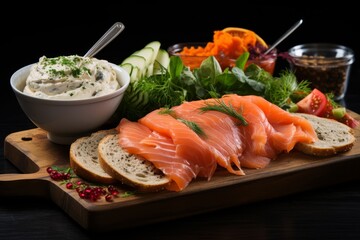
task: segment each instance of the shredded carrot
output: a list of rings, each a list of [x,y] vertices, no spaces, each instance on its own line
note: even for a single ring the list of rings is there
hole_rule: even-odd
[[[205,47],[197,47],[193,46],[189,47],[184,47],[180,54],[180,55],[195,56],[214,56],[225,55],[231,58],[235,59],[243,53],[248,51],[248,47],[254,47],[257,41],[255,33],[251,31],[247,31],[240,35],[233,35],[229,33],[222,31],[214,31],[213,42],[208,42]]]

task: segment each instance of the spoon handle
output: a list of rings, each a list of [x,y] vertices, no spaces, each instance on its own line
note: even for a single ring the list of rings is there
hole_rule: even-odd
[[[116,23],[112,25],[106,33],[100,38],[84,56],[85,57],[91,57],[95,55],[96,54],[107,45],[117,36],[122,32],[125,27],[121,22],[116,22]]]
[[[297,22],[286,32],[276,41],[275,42],[271,47],[267,49],[268,50],[264,52],[264,55],[266,55],[271,52],[274,48],[288,36],[297,28],[302,24],[303,20],[301,19]]]

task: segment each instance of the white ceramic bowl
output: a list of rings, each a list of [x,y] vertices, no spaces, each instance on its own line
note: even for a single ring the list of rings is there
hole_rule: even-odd
[[[121,102],[125,92],[129,84],[130,80],[129,74],[122,68],[115,64],[111,64],[116,72],[118,80],[122,87],[110,94],[87,99],[75,100],[52,100],[39,98],[27,95],[22,92],[25,86],[26,79],[29,74],[32,64],[30,64],[16,71],[11,77],[10,84],[22,109],[31,121],[38,127],[47,131],[48,140],[58,144],[70,144],[77,138],[88,134],[105,124],[115,112]]]

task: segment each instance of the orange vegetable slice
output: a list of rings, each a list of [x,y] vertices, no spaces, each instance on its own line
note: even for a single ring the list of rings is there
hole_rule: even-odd
[[[258,35],[254,32],[250,30],[244,28],[234,27],[226,27],[228,28],[224,28],[222,31],[229,33],[234,36],[237,36],[242,37],[247,33],[252,33],[254,34],[256,38],[259,43],[267,48],[268,48],[268,46],[266,42]]]

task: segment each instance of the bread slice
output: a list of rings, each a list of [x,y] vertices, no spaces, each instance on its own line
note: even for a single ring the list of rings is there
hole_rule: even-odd
[[[117,180],[104,171],[100,165],[98,157],[98,144],[102,138],[109,134],[116,133],[116,129],[109,129],[107,130],[100,130],[91,134],[90,136],[81,137],[71,144],[70,149],[70,165],[73,170],[75,174],[84,179],[92,182],[96,182],[106,184],[111,184],[116,182]]]
[[[100,142],[98,148],[100,165],[107,173],[123,183],[133,187],[140,192],[153,192],[162,190],[172,181],[166,176],[149,161],[139,156],[129,153],[122,148],[119,143],[119,138],[118,134],[111,134],[104,137]]]
[[[342,123],[335,120],[316,116],[314,115],[302,113],[294,113],[310,121],[316,132],[319,139],[313,143],[298,143],[294,148],[304,153],[318,156],[329,156],[348,151],[352,148],[356,140],[352,128]]]

